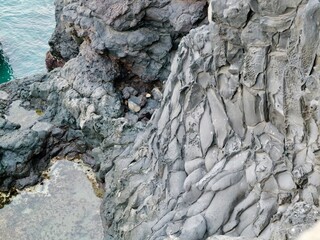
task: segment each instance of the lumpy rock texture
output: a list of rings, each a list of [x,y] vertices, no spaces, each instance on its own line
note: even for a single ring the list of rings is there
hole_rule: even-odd
[[[110,239],[160,239],[176,237],[180,239],[203,239],[218,234],[266,239],[280,239],[295,238],[307,223],[312,223],[320,216],[311,208],[319,205],[319,170],[317,153],[319,149],[319,116],[318,97],[319,79],[318,52],[319,34],[317,25],[320,5],[319,1],[275,1],[271,3],[264,1],[219,1],[211,0],[209,6],[209,24],[192,30],[182,40],[171,66],[171,72],[165,86],[161,107],[153,117],[147,130],[132,148],[113,161],[113,167],[106,175],[106,189],[104,215],[107,227],[106,232]],[[294,220],[290,212],[295,211],[299,217]]]
[[[160,90],[163,82],[168,76],[171,58],[182,36],[187,34],[190,29],[206,22],[206,1],[137,1],[133,2],[129,1],[60,1],[55,1],[57,26],[50,42],[51,50],[47,55],[48,68],[60,67],[47,74],[32,76],[0,85],[0,190],[7,192],[15,188],[19,189],[39,181],[41,173],[48,165],[50,159],[57,156],[72,158],[81,155],[96,171],[100,170],[97,177],[104,182],[104,174],[112,165],[111,160],[120,154],[126,146],[134,141],[138,132],[144,129],[145,123],[149,120],[155,109],[159,107],[162,94]],[[166,17],[156,16],[153,12],[162,11]],[[182,15],[182,19],[176,20]]]
[[[127,72],[131,72],[136,75],[144,81],[165,80],[169,74],[171,53],[176,47],[181,37],[190,31],[190,29],[200,24],[206,15],[205,11],[206,1],[202,0],[181,1],[179,0],[166,0],[162,1],[154,0],[122,1],[118,0],[112,1],[105,0],[99,1],[87,1],[83,0],[73,1],[66,1],[56,0],[56,15],[58,24],[50,42],[52,46],[51,52],[65,59],[69,59],[77,54],[78,47],[83,41],[90,40],[92,48],[97,52],[104,53],[117,59]]]

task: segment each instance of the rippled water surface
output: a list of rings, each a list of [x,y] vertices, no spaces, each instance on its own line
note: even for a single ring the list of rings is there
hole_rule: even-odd
[[[48,41],[55,27],[54,12],[54,0],[0,0],[0,41],[2,44],[4,53],[7,57],[5,58],[0,54],[0,83],[6,81],[12,77],[19,78],[46,71],[45,64],[45,53],[49,48]]]

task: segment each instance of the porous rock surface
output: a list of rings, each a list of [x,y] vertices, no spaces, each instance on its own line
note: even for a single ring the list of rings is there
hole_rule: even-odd
[[[204,20],[206,15],[205,8],[206,4],[206,0],[193,0],[189,1],[173,0],[139,0],[135,1],[125,0],[121,1],[117,0],[112,1],[106,0],[97,1],[75,0],[68,1],[56,0],[56,13],[57,27],[50,41],[52,53],[61,57],[67,60],[77,55],[78,47],[83,41],[90,41],[91,46],[96,52],[107,55],[117,60],[122,66],[125,72],[129,72],[139,77],[144,81],[165,80],[169,74],[170,66],[171,52],[176,48],[180,38]]]
[[[29,141],[20,146],[0,143],[1,164],[8,163],[2,171],[3,186],[8,188],[18,184],[20,176],[15,175],[21,162],[35,161],[36,171],[32,169],[22,173],[23,178],[46,167],[42,158],[51,155],[84,154],[87,160],[98,172],[98,179],[105,183],[105,197],[101,209],[106,239],[238,239],[295,239],[299,233],[319,219],[319,117],[319,42],[320,2],[316,0],[271,1],[257,0],[195,1],[166,0],[108,1],[56,0],[57,27],[50,43],[52,56],[67,61],[65,65],[45,75],[12,82],[0,86],[0,113],[3,117],[0,138],[14,138],[12,142],[18,141],[22,133],[37,139],[36,143]],[[29,112],[40,108],[43,114],[37,122],[53,125],[40,134],[35,124],[23,130],[7,117],[13,102],[18,100]],[[24,156],[15,163],[3,160],[8,153]],[[157,81],[166,81],[161,95],[157,89]],[[52,137],[59,133],[73,138]],[[208,23],[204,20],[208,4]],[[161,107],[154,112],[161,98]],[[145,128],[145,122],[151,117]]]

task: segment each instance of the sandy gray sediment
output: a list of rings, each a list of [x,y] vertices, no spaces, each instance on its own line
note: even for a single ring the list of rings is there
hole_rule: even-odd
[[[92,186],[86,175],[78,164],[64,160],[59,160],[51,166],[47,178],[34,187],[21,191],[19,195],[13,198],[12,202],[0,210],[0,231],[1,239],[8,239],[25,240],[29,239],[40,240],[46,239],[51,240],[60,240],[73,239],[90,240],[88,239],[103,240],[102,222],[100,216],[100,210],[101,199],[96,196]]]

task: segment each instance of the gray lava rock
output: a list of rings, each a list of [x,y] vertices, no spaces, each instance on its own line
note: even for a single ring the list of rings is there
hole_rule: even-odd
[[[128,99],[132,96],[136,96],[138,93],[138,91],[132,87],[125,87],[122,91],[123,97],[124,99]]]
[[[35,176],[39,175],[45,168],[40,161],[46,150],[45,147],[46,138],[46,134],[39,134],[38,132],[31,130],[27,129],[25,130],[16,130],[7,134],[0,136],[0,162],[1,166],[0,179],[0,189],[3,191],[8,191],[11,187],[15,187],[20,189],[30,184],[35,184],[37,179]],[[28,183],[28,180],[24,180],[24,178],[30,179],[32,181]]]
[[[158,100],[156,101],[161,101],[162,97],[162,94],[159,88],[155,88],[151,90],[153,91],[151,92],[153,99]]]
[[[182,229],[180,237],[183,239],[188,239],[192,240],[203,239],[204,236],[206,231],[206,222],[204,218],[200,215],[196,215],[186,221],[183,226]]]
[[[220,236],[213,236],[206,239],[207,240],[259,240],[258,238],[254,238],[240,237],[236,237],[224,236],[218,235]]]
[[[182,34],[186,34],[190,29],[197,26],[206,16],[205,8],[206,4],[205,0],[187,2],[171,0],[167,1],[152,0],[152,1],[141,0],[133,2],[120,0],[112,1],[92,1],[90,2],[82,0],[78,1],[67,1],[56,0],[56,16],[57,26],[53,35],[50,41],[52,55],[58,55],[67,60],[72,57],[76,56],[78,47],[83,41],[90,41],[93,48],[97,53],[107,53],[110,57],[119,59],[121,61],[125,71],[130,71],[145,81],[161,80],[165,81],[169,73],[171,53],[174,49],[176,43]]]
[[[227,240],[234,236],[251,239],[269,239],[273,236],[278,240],[297,237],[302,228],[307,228],[317,217],[317,206],[319,202],[319,184],[318,157],[319,145],[318,81],[320,73],[316,55],[319,50],[319,34],[314,25],[319,16],[319,2],[315,0],[305,1],[273,1],[273,7],[265,1],[211,1],[209,7],[209,25],[193,29],[181,41],[171,67],[171,73],[165,86],[161,106],[152,117],[145,132],[138,136],[134,145],[114,160],[114,166],[108,169],[106,191],[103,215],[108,223],[107,234],[115,238],[136,239],[167,239],[171,238],[194,239],[223,234]],[[301,208],[297,207],[301,203],[308,204]],[[194,221],[196,215],[202,220]],[[113,209],[112,213],[105,209]]]
[[[132,111],[137,113],[138,112],[142,109],[141,108],[139,104],[131,98],[128,100],[128,108]]]
[[[46,158],[61,154],[75,156],[93,148],[90,163],[99,169],[98,178],[105,183],[106,192],[101,210],[105,231],[105,239],[141,239],[191,238],[232,239],[231,237],[268,239],[272,237],[282,240],[309,226],[318,216],[320,178],[318,166],[320,144],[319,137],[319,44],[318,24],[320,3],[316,0],[272,1],[245,0],[209,1],[209,25],[203,25],[205,1],[147,0],[129,1],[67,1],[57,0],[57,27],[51,42],[51,54],[69,60],[62,68],[43,75],[11,82],[0,86],[0,90],[5,92],[0,102],[1,186],[6,189],[14,185],[23,186],[36,180],[40,169],[45,169]],[[120,93],[123,79],[150,82],[155,80],[166,81],[163,93],[153,91],[153,98],[143,99],[136,95],[148,90],[122,92],[132,111],[128,113]],[[41,116],[34,125],[11,125],[5,117],[16,100],[22,101],[22,106],[28,111],[40,110]],[[140,119],[151,119],[146,126]],[[161,100],[160,108],[155,110]]]

